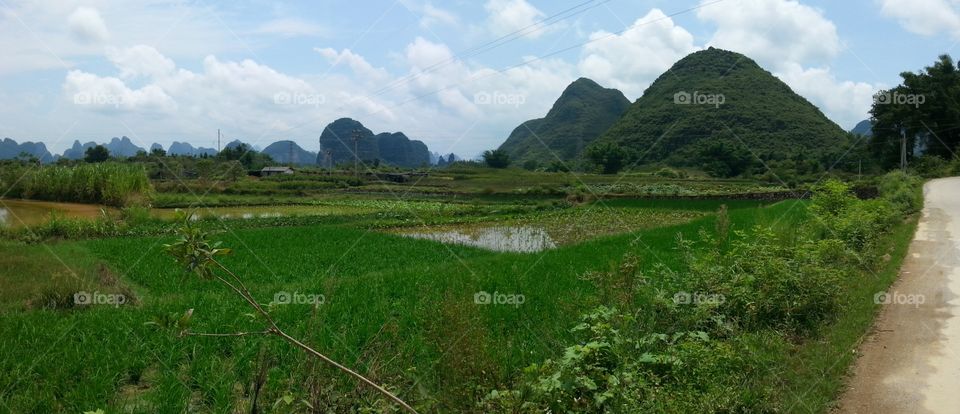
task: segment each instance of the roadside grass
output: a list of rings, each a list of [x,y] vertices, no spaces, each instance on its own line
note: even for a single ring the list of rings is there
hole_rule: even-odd
[[[274,315],[291,333],[384,384],[426,411],[473,412],[483,392],[508,383],[519,370],[533,362],[552,357],[572,340],[569,327],[583,312],[603,303],[602,291],[581,276],[587,271],[609,269],[629,251],[643,258],[641,265],[652,270],[656,263],[677,264],[675,242],[678,232],[690,239],[714,227],[713,215],[680,225],[604,237],[540,254],[497,253],[335,226],[319,226],[247,229],[221,233],[218,237],[237,251],[224,262],[242,276],[262,303],[272,302],[278,294],[323,295],[323,305],[294,304],[274,306]],[[259,371],[269,372],[258,397],[267,405],[289,393],[320,407],[348,403],[376,407],[377,400],[327,369],[315,366],[298,352],[266,338],[178,338],[144,324],[193,308],[196,332],[230,332],[257,329],[242,303],[225,289],[183,273],[159,250],[164,238],[123,238],[66,243],[108,262],[112,271],[141,292],[139,304],[47,311],[4,310],[0,333],[0,371],[7,373],[0,381],[0,405],[13,411],[74,412],[104,407],[109,412],[162,412],[192,410],[223,412],[249,405]],[[756,224],[775,222],[784,235],[803,218],[803,202],[794,201],[761,208],[734,209],[730,214],[733,230],[748,230]],[[523,305],[476,305],[473,299],[477,292],[525,295]]]
[[[858,279],[850,280],[843,286],[844,310],[837,321],[823,330],[823,337],[800,345],[785,367],[783,388],[786,396],[784,411],[792,413],[826,412],[832,409],[843,388],[848,370],[856,358],[857,347],[870,330],[881,305],[875,304],[875,295],[888,289],[897,278],[917,227],[918,216],[914,215],[896,227],[877,249],[877,257],[888,253],[891,260],[880,263],[877,269],[861,268]]]

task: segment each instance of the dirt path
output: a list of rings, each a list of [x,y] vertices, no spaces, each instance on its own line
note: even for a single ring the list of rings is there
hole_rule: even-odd
[[[960,413],[960,177],[930,181],[924,188],[925,209],[898,280],[883,298],[886,304],[875,324],[875,330],[859,348],[860,355],[846,393],[840,400],[839,413]]]

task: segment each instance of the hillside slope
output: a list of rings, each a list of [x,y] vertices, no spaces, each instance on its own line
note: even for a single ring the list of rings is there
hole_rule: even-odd
[[[787,159],[829,166],[848,149],[850,138],[839,126],[827,118],[818,108],[791,90],[787,85],[744,55],[719,49],[710,48],[690,54],[676,63],[656,80],[630,108],[598,141],[618,143],[630,153],[631,160],[642,164],[659,163],[700,168],[719,176],[733,176],[752,170],[762,171],[768,162]]]
[[[630,105],[629,100],[618,90],[604,88],[590,79],[580,78],[567,87],[544,118],[530,120],[517,127],[500,147],[508,153],[512,159],[519,161],[535,160],[544,164],[558,159],[567,160],[578,158],[583,150],[621,117]]]

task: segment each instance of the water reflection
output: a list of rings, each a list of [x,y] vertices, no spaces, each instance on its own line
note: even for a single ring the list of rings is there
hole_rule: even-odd
[[[448,231],[420,232],[403,233],[404,236],[420,239],[434,240],[445,243],[466,245],[504,252],[519,252],[526,253],[542,251],[556,247],[556,243],[544,229],[533,227],[499,226],[466,230],[465,229]]]

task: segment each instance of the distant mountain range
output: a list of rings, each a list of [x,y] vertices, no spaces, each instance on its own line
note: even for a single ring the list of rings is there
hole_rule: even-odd
[[[424,165],[434,165],[441,161],[448,164],[453,154],[443,157],[436,154],[436,163],[427,147],[422,141],[411,140],[402,132],[374,134],[358,122],[345,117],[327,126],[320,140],[323,148],[332,150],[334,164],[353,161],[353,151],[352,131],[360,130],[362,138],[358,145],[359,152],[364,162],[376,160],[389,165],[403,167],[418,167]],[[92,141],[84,143],[77,140],[61,155],[52,155],[42,142],[26,142],[19,144],[13,139],[7,138],[0,142],[0,159],[12,159],[24,154],[34,157],[45,163],[52,162],[61,157],[74,160],[83,159],[87,149],[100,145],[106,146],[112,156],[123,157],[131,157],[142,151],[147,152],[144,148],[136,146],[127,136],[112,138],[108,143],[100,144]],[[242,144],[268,155],[278,164],[313,165],[326,165],[325,155],[305,150],[293,141],[281,140],[273,143],[261,150],[237,139],[225,144],[224,148],[234,148]],[[194,147],[190,143],[175,141],[165,151],[167,155],[186,156],[215,156],[218,150],[212,148]],[[150,146],[150,150],[163,149],[160,144],[155,143]],[[349,137],[344,145],[339,144],[341,135]]]
[[[431,153],[423,142],[410,139],[401,132],[375,134],[358,121],[348,118],[340,118],[325,127],[319,139],[321,151],[317,156],[317,165],[326,166],[354,162],[354,151],[362,162],[368,163],[377,160],[390,165],[402,167],[417,167],[431,164]]]
[[[25,154],[30,157],[34,157],[43,162],[52,162],[55,158],[47,149],[44,143],[40,142],[26,142],[19,144],[11,138],[4,138],[0,143],[0,159],[11,159],[16,158],[22,154]]]
[[[132,143],[128,137],[124,136],[119,138],[113,137],[109,143],[103,144],[109,151],[112,156],[125,157],[135,156],[138,151],[144,151],[144,149]],[[89,142],[82,144],[77,140],[75,140],[72,147],[68,149],[63,153],[62,157],[70,159],[82,159],[87,149],[99,145],[94,142]]]
[[[517,127],[500,147],[509,154],[511,159],[520,162],[532,160],[542,163],[548,163],[558,159],[569,160],[577,158],[587,146],[619,120],[630,105],[630,101],[618,90],[604,88],[590,79],[580,78],[567,87],[544,118],[527,121]]]
[[[166,152],[170,155],[187,156],[204,156],[202,155],[212,156],[217,154],[217,150],[212,148],[196,147],[193,147],[190,143],[174,141],[169,147]]]

